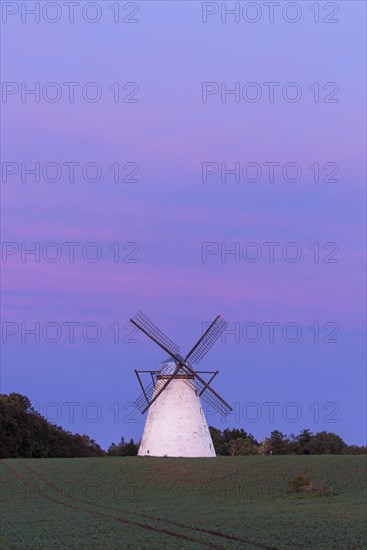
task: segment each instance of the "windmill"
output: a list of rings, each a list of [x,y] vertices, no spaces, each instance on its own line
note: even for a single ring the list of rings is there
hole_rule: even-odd
[[[228,324],[218,315],[205,332],[184,358],[180,354],[180,348],[170,339],[151,321],[143,313],[139,311],[130,321],[168,354],[168,358],[162,362],[158,370],[135,370],[142,392],[135,401],[135,406],[143,413],[149,410],[139,451],[139,456],[205,457],[215,457],[215,451],[200,400],[204,401],[215,411],[226,417],[232,409],[210,385],[219,371],[202,371],[194,370],[192,363],[196,365],[200,362],[221,335]],[[150,382],[145,386],[142,380],[143,376],[150,375]],[[206,381],[201,375],[210,375],[210,380]]]

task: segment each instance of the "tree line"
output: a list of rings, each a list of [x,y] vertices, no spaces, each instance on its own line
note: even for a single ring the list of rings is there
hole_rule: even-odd
[[[308,429],[302,429],[298,435],[292,434],[288,436],[277,430],[272,431],[269,437],[264,438],[261,442],[257,441],[252,434],[248,433],[243,429],[225,429],[222,431],[213,427],[209,428],[215,449],[217,455],[231,456],[246,455],[294,455],[317,454],[367,454],[367,448],[363,446],[348,445],[343,441],[341,437],[334,433],[323,431],[314,434]]]
[[[27,397],[17,393],[6,394],[0,395],[0,458],[62,458],[116,456],[136,456],[140,444],[132,439],[126,442],[123,436],[118,443],[112,443],[105,452],[89,435],[73,434],[51,423],[36,411]],[[210,432],[217,455],[229,456],[250,455],[305,454],[366,454],[366,447],[360,447],[346,444],[338,435],[324,431],[313,434],[306,428],[297,435],[288,436],[277,430],[272,431],[270,436],[259,442],[254,436],[243,429],[226,429],[222,431],[214,427],[209,427]]]

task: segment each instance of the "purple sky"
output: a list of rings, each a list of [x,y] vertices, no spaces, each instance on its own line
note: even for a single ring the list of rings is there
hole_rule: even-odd
[[[208,422],[219,427],[242,426],[260,439],[276,428],[288,434],[309,426],[313,431],[335,431],[350,443],[363,444],[365,431],[364,217],[365,147],[365,3],[338,2],[337,23],[324,23],[330,13],[320,1],[320,23],[313,22],[312,2],[297,2],[303,8],[300,20],[292,25],[278,14],[272,24],[261,1],[262,16],[257,23],[221,21],[219,12],[202,23],[202,2],[139,2],[138,23],[113,23],[112,2],[101,2],[101,20],[93,24],[83,20],[78,9],[72,24],[64,7],[60,21],[50,24],[41,13],[39,24],[21,12],[3,17],[2,56],[3,81],[20,87],[55,82],[62,88],[62,99],[54,103],[28,96],[22,103],[20,91],[2,99],[3,128],[2,159],[2,169],[3,239],[20,250],[3,258],[3,392],[18,391],[30,397],[50,419],[70,430],[88,434],[104,446],[124,436],[140,439],[145,419],[128,405],[139,392],[133,369],[157,368],[164,355],[143,336],[130,343],[128,320],[139,308],[186,351],[202,333],[203,325],[220,312],[233,328],[242,330],[238,343],[230,333],[213,349],[199,367],[221,370],[214,386],[237,410],[223,423],[218,416],[208,415]],[[260,182],[220,180],[220,173],[202,181],[203,162],[235,164],[257,163],[263,169]],[[202,82],[226,83],[228,90],[255,81],[264,94],[256,104],[229,96],[223,103],[219,93],[202,102]],[[52,161],[63,168],[60,181],[35,180],[31,174],[22,179],[22,162],[29,168],[37,162],[43,167]],[[263,257],[256,263],[220,254],[221,245],[233,250],[237,241],[242,252],[250,241],[260,248]],[[138,82],[137,103],[114,102],[110,86],[119,81],[123,95],[125,82]],[[123,178],[132,170],[125,163],[138,164],[137,182],[114,182],[110,166],[119,162]],[[101,100],[92,104],[81,97],[80,89],[88,82],[96,82],[103,92]],[[280,169],[291,161],[302,168],[301,180],[293,183],[283,180]],[[83,180],[81,168],[90,161],[101,166],[101,179],[95,183]],[[282,98],[281,89],[292,81],[302,90],[302,98],[295,104]],[[338,165],[337,182],[314,182],[311,166],[319,162],[321,180]],[[280,251],[292,241],[303,254],[298,263],[285,260]],[[95,323],[102,333],[98,343],[87,342],[81,330],[88,323]],[[38,262],[21,254],[22,242],[30,249],[38,243],[47,250]],[[102,256],[98,262],[87,262],[82,253],[84,245],[96,242]],[[302,328],[301,338],[292,344],[281,332],[290,321]],[[79,82],[74,103],[69,103],[64,82]],[[267,182],[266,162],[280,163],[273,183]],[[74,183],[68,181],[66,162],[79,162]],[[204,243],[218,243],[218,252],[202,260]],[[324,103],[334,86],[322,89],[329,82],[338,84],[337,102]],[[265,82],[277,82],[274,103],[268,102]],[[250,328],[246,339],[246,325],[252,321],[263,330],[256,343]],[[265,242],[278,242],[273,263],[269,262]],[[75,261],[70,263],[65,242],[76,242]],[[40,342],[23,330],[40,323]],[[278,323],[273,344],[268,338],[268,322]],[[67,323],[76,322],[74,342],[69,342]],[[320,101],[316,103],[310,86],[320,82]],[[50,342],[55,333],[50,322],[63,330],[58,342]],[[73,421],[69,422],[67,402],[76,402]],[[121,262],[114,262],[113,243],[119,243]],[[115,343],[112,325],[120,323],[120,341]],[[121,1],[121,19],[134,8]],[[50,261],[56,250],[51,241],[63,252],[58,262]],[[337,245],[336,262],[323,262]],[[337,342],[324,342],[335,326]],[[319,243],[320,262],[314,262],[315,243]],[[315,342],[315,323],[319,323],[319,343]],[[95,337],[91,326],[86,338]],[[274,403],[274,422],[269,411]],[[5,173],[20,168],[16,175]]]

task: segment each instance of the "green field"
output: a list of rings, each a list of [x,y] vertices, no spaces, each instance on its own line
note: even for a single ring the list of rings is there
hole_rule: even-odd
[[[364,527],[366,507],[366,456],[317,456],[269,456],[219,457],[215,459],[189,459],[117,457],[74,459],[10,459],[1,461],[2,549],[99,549],[103,550],[118,549],[210,548],[239,549],[343,549],[366,548],[366,533]],[[304,475],[313,481],[314,492],[291,493],[288,482],[299,475]]]

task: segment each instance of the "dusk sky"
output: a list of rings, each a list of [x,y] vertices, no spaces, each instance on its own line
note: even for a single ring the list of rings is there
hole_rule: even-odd
[[[277,428],[287,435],[305,429],[336,432],[349,444],[365,444],[365,160],[365,3],[360,1],[320,2],[318,15],[308,1],[292,2],[297,8],[275,7],[273,23],[265,2],[258,2],[235,15],[221,13],[221,2],[179,1],[105,2],[75,4],[74,23],[63,2],[42,2],[38,22],[15,2],[2,2],[2,241],[3,301],[2,338],[2,393],[18,392],[28,396],[50,420],[73,432],[87,433],[105,448],[120,437],[141,439],[145,418],[130,405],[140,392],[134,369],[157,369],[165,354],[126,323],[140,309],[186,352],[218,313],[227,321],[229,330],[200,364],[200,370],[220,370],[213,386],[235,409],[225,422],[207,410],[208,424],[220,427],[242,427],[261,439]],[[274,339],[268,324],[274,322]]]

